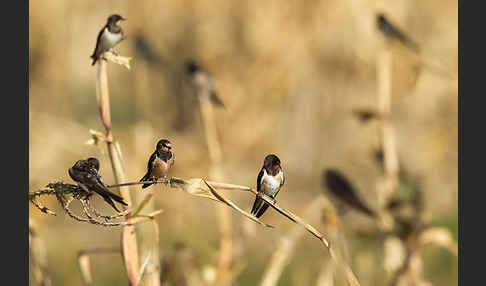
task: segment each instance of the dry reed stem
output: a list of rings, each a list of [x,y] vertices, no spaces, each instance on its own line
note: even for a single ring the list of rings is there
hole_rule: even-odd
[[[431,243],[443,247],[453,254],[453,255],[458,256],[458,246],[457,242],[453,239],[451,234],[449,230],[445,228],[439,227],[430,227],[422,232],[419,237],[419,243],[421,247],[427,244]]]
[[[293,253],[294,248],[297,242],[304,234],[304,229],[299,225],[295,225],[287,234],[283,235],[279,240],[277,248],[274,252],[270,261],[266,268],[259,285],[264,286],[271,286],[276,285],[282,273],[284,268],[288,263]],[[307,209],[303,216],[309,222],[315,221],[320,217],[323,197],[319,195]]]
[[[202,93],[208,92],[205,90],[200,90],[198,96],[200,103],[200,109],[204,126],[205,135],[207,143],[209,155],[211,163],[210,168],[210,177],[218,182],[224,180],[223,170],[221,165],[223,158],[222,153],[217,134],[217,130],[215,122],[213,107],[209,99],[210,97]],[[233,247],[230,212],[228,208],[217,208],[217,212],[220,231],[220,248],[216,284],[219,285],[228,285],[232,278],[230,277],[233,252]]]
[[[389,46],[385,46],[378,57],[377,69],[378,89],[378,96],[377,105],[380,116],[380,133],[382,145],[384,166],[383,171],[383,180],[378,192],[381,211],[382,226],[389,230],[393,227],[394,220],[384,220],[392,217],[385,207],[399,187],[399,166],[393,125],[391,121],[392,96],[391,92],[392,76],[392,54]],[[408,279],[408,283],[412,283],[419,284],[423,282],[422,277],[422,264],[420,255],[417,255],[417,248],[416,244],[408,245],[407,241],[412,241],[417,240],[419,229],[414,229],[416,230],[405,238],[397,241],[406,252],[405,257],[399,258],[401,261],[396,262],[402,267],[398,267],[392,274],[391,285],[401,285],[400,281],[404,281]],[[391,261],[396,252],[385,248],[385,260]],[[393,232],[388,232],[387,236],[389,239]]]
[[[81,276],[82,281],[84,286],[92,286],[93,281],[92,278],[89,254],[92,253],[103,253],[116,252],[120,252],[120,248],[115,247],[112,247],[108,248],[93,248],[83,249],[79,251],[78,252],[78,265],[80,270]]]
[[[123,167],[121,155],[117,142],[113,142],[113,138],[111,130],[110,100],[107,73],[107,61],[101,60],[97,62],[96,93],[101,119],[106,131],[106,140],[109,157],[111,162],[115,180],[118,183],[124,182],[126,177]],[[131,285],[136,286],[140,278],[139,267],[139,261],[137,240],[134,225],[123,226],[121,238],[122,248],[122,255],[126,272]],[[121,187],[120,190],[120,194],[128,205],[129,208],[132,204],[132,202],[128,188]],[[113,60],[110,53],[105,53],[105,58]],[[128,214],[126,218],[130,218]]]
[[[238,185],[218,182],[206,181],[201,178],[182,179],[177,177],[173,177],[168,180],[169,187],[174,188],[178,188],[192,195],[211,199],[226,204],[245,216],[260,224],[269,227],[273,226],[264,223],[254,216],[243,210],[230,200],[226,198],[216,191],[216,189],[233,190],[245,191],[258,195],[257,191],[249,187]],[[327,239],[318,231],[312,226],[308,224],[299,217],[290,211],[279,206],[274,199],[264,194],[259,194],[263,200],[278,212],[293,222],[301,225],[309,232],[321,241],[326,248],[329,249],[330,245]],[[131,182],[122,185],[129,185],[142,184],[145,182]],[[150,182],[157,183],[167,183],[167,179],[163,181]],[[108,186],[108,188],[121,186],[119,185],[112,185]]]
[[[348,263],[348,253],[347,242],[343,234],[341,226],[341,222],[336,210],[333,204],[329,200],[325,199],[326,200],[322,200],[322,204],[323,218],[325,219],[325,223],[328,225],[328,230],[327,234],[331,240],[337,242],[332,245],[338,245],[337,250],[336,247],[330,249],[331,259],[332,257],[331,263],[326,263],[325,266],[329,266],[335,271],[341,269],[348,284],[349,285],[360,285],[356,277],[350,267]]]
[[[135,229],[138,236],[137,248],[139,247],[140,255],[146,255],[150,258],[144,267],[145,273],[143,279],[138,271],[134,270],[133,274],[139,278],[133,277],[133,282],[131,279],[133,285],[138,285],[138,281],[142,281],[144,285],[151,285],[155,286],[160,285],[159,272],[160,272],[159,257],[159,246],[155,244],[159,237],[152,237],[149,232],[157,233],[157,230],[151,231],[152,226],[140,225]],[[111,134],[111,125],[104,124],[107,131],[104,141],[108,144],[108,151],[117,183],[126,181],[124,173],[122,154],[118,142],[113,142],[113,138]],[[103,55],[107,60],[126,67],[128,69],[130,69],[130,63],[131,58],[116,56],[109,52]],[[141,201],[140,208],[146,206],[147,211],[155,211],[153,201],[142,199],[143,194],[135,192],[133,200],[134,203]],[[136,241],[135,231],[122,231],[122,238],[132,242]],[[128,188],[121,188],[120,192],[130,206],[132,204],[132,199]],[[109,97],[107,83],[106,81],[106,96],[108,100],[102,102],[101,110],[108,110],[106,113],[109,117]],[[131,264],[131,269],[138,269],[138,250],[134,247],[128,247],[133,251],[137,250],[137,259],[132,262],[124,261]],[[110,122],[110,119],[105,119],[104,113],[101,113],[103,122]],[[123,258],[128,260],[133,254]],[[96,135],[92,133],[93,139]]]
[[[320,272],[319,271],[318,277],[316,281],[316,286],[333,286],[334,284],[333,275],[334,269],[334,265],[333,263],[329,263],[329,261],[326,261],[323,265]]]
[[[391,106],[392,96],[391,92],[392,76],[392,55],[390,46],[386,45],[382,50],[378,56],[377,69],[378,90],[377,107],[380,117],[380,126],[379,130],[383,154],[383,178],[378,189],[378,198],[380,210],[380,217],[385,218],[391,217],[385,208],[387,203],[396,191],[399,185],[399,181],[398,174],[399,170],[398,157],[396,151],[395,139],[393,126],[391,120]],[[395,253],[385,248],[385,261],[391,261]],[[382,225],[383,228],[389,230],[393,228],[393,221],[389,220],[386,224]],[[400,275],[400,269],[398,269],[394,275]],[[392,279],[392,286],[394,281],[398,279]],[[406,264],[406,261],[401,262]],[[399,242],[403,245],[403,242]]]
[[[378,66],[377,64],[378,93],[377,108],[380,115],[380,137],[383,150],[384,170],[384,180],[383,185],[379,193],[380,203],[380,207],[383,208],[386,203],[396,190],[398,186],[398,176],[399,166],[395,140],[394,129],[391,120],[391,105],[392,97],[391,93],[392,73],[392,55],[389,47],[386,47],[378,57]]]
[[[43,242],[38,235],[36,229],[35,224],[33,220],[29,219],[29,257],[31,267],[32,275],[34,279],[39,285],[46,286],[51,286],[52,284],[48,271],[47,255],[45,246]]]

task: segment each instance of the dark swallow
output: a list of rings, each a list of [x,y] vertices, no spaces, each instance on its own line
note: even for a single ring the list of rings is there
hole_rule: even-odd
[[[365,204],[359,197],[355,189],[343,174],[337,170],[329,169],[324,172],[323,177],[323,182],[324,184],[334,197],[350,206],[351,207],[369,216],[374,217],[375,213],[368,207]]]
[[[135,48],[136,52],[140,54],[148,63],[160,66],[162,66],[166,64],[162,58],[153,47],[152,43],[149,42],[143,34],[143,33],[139,31],[135,34],[134,38],[135,44]]]
[[[376,21],[378,29],[385,35],[385,37],[391,40],[397,40],[407,47],[411,49],[416,52],[419,52],[419,48],[417,44],[411,40],[408,36],[394,25],[386,18],[384,14],[380,13],[377,16]]]
[[[119,203],[127,206],[122,197],[110,192],[103,182],[102,183],[101,177],[98,172],[99,170],[99,163],[98,159],[92,157],[85,160],[79,160],[70,168],[68,172],[71,178],[78,183],[78,185],[89,193],[93,191],[100,195],[100,196],[118,212],[120,212],[116,207],[113,201],[114,200]]]
[[[193,60],[189,60],[186,64],[186,70],[190,78],[191,83],[196,91],[197,95],[198,95],[199,99],[203,99],[209,97],[210,101],[216,105],[224,108],[225,106],[221,99],[218,96],[216,91],[214,87],[212,78],[207,71],[202,68],[197,62]]]
[[[170,169],[174,164],[175,159],[175,155],[170,151],[172,147],[170,141],[165,139],[161,139],[163,140],[159,140],[156,146],[156,150],[155,150],[148,161],[147,172],[144,176],[139,182],[152,180],[155,181],[159,178],[166,178],[167,174]],[[143,185],[142,184],[142,189],[148,187],[154,183],[148,183]]]
[[[91,56],[93,60],[92,65],[94,65],[101,55],[105,52],[113,49],[115,45],[126,38],[121,27],[117,25],[119,21],[127,20],[121,16],[117,14],[114,14],[110,16],[109,15],[106,25],[102,28],[98,34],[95,50]]]
[[[257,178],[257,193],[263,193],[269,196],[274,199],[277,195],[280,189],[284,184],[285,179],[283,171],[280,160],[276,155],[270,154],[265,157],[262,169],[260,171]],[[263,214],[270,205],[257,195],[252,208],[251,213],[258,218],[263,215]]]

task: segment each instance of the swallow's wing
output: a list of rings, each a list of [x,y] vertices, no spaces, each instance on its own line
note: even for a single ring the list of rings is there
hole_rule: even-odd
[[[150,179],[151,171],[152,173],[153,164],[156,158],[156,152],[154,152],[149,159],[147,167],[147,171],[145,175],[144,175],[140,181],[140,182],[149,180]],[[145,184],[141,187],[144,188],[145,188],[151,185],[152,184]]]
[[[78,160],[68,171],[68,173],[73,180],[77,182],[83,183],[86,179],[86,175],[88,174],[87,169],[87,162],[84,160]]]
[[[126,206],[127,205],[124,201],[123,198],[109,191],[108,189],[103,182],[102,183],[101,176],[93,168],[88,177],[90,182],[89,187],[98,194],[103,197],[104,200],[109,204],[118,212],[120,212],[119,211],[114,204],[113,201],[114,200]]]
[[[262,191],[261,188],[263,178],[264,174],[264,168],[262,168],[259,173],[257,177],[257,192],[261,192]]]
[[[260,198],[259,195],[257,195],[253,205],[252,208],[251,213],[255,215],[258,211],[263,203],[263,199]],[[264,176],[264,169],[262,168],[259,173],[257,177],[257,191],[258,193],[262,192],[261,188],[263,176]]]
[[[223,102],[220,97],[219,97],[214,89],[212,89],[210,95],[210,100],[216,105],[225,108],[225,106]]]
[[[100,41],[101,43],[101,38],[106,27],[105,25],[99,32],[97,37],[96,44],[93,54],[92,53],[91,58],[93,58],[93,59],[97,56],[98,50],[99,49],[101,44]]]
[[[76,182],[82,182],[83,180],[83,176],[80,171],[75,169],[73,165],[68,171],[68,173],[72,180],[74,180]]]
[[[153,167],[153,164],[157,156],[156,152],[154,152],[149,159],[147,167],[147,172],[150,173]]]

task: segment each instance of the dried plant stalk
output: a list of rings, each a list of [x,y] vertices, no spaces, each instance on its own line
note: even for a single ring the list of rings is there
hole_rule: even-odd
[[[204,96],[203,94],[198,94],[200,101],[200,109],[202,117],[209,154],[211,162],[210,169],[210,176],[213,180],[220,181],[224,181],[224,176],[221,164],[223,159],[222,157],[222,153],[217,134],[213,108],[208,96]],[[229,275],[232,273],[231,268],[233,252],[233,247],[230,212],[228,208],[216,208],[217,212],[220,231],[220,246],[218,268],[216,281],[218,285],[228,285],[232,279]],[[203,93],[208,91],[199,91]]]
[[[78,253],[78,264],[80,271],[83,284],[83,285],[87,286],[91,286],[93,283],[92,275],[91,272],[90,259],[88,254],[93,253],[103,253],[116,252],[120,252],[120,248],[114,247],[110,247],[112,248],[91,248],[80,250]]]
[[[107,73],[107,62],[104,60],[99,60],[97,66],[96,88],[98,103],[100,110],[101,119],[106,131],[106,141],[109,155],[116,183],[124,182],[126,178],[122,163],[121,152],[118,152],[119,148],[115,145],[118,142],[113,142],[113,137],[111,131],[111,122],[109,93]],[[139,261],[137,240],[134,226],[130,225],[131,226],[124,226],[122,230],[122,234],[121,238],[122,242],[122,253],[126,272],[131,285],[137,285],[140,277],[139,268]],[[120,188],[120,193],[130,208],[132,202],[128,188]],[[104,53],[109,57],[112,55],[109,53]],[[128,214],[126,218],[130,218]]]
[[[449,230],[445,228],[439,227],[430,227],[422,232],[419,237],[420,246],[430,243],[432,243],[443,247],[456,256],[458,255],[458,246],[457,242],[453,239],[451,234]]]
[[[47,270],[47,255],[45,246],[43,242],[38,235],[36,230],[35,223],[29,218],[29,254],[31,270],[33,275],[32,276],[38,285],[47,286],[51,286],[52,283]]]
[[[380,117],[380,135],[383,152],[384,170],[384,182],[383,186],[378,194],[380,199],[380,207],[383,207],[396,190],[398,186],[398,177],[399,167],[393,126],[391,120],[391,103],[392,97],[391,93],[392,73],[392,55],[390,50],[387,46],[378,57],[377,75],[378,83],[378,95],[377,106]]]
[[[288,264],[289,260],[293,253],[294,248],[297,242],[305,233],[303,228],[298,225],[281,237],[277,247],[264,273],[259,285],[264,286],[271,286],[276,285],[283,271],[284,267]],[[308,222],[316,221],[320,216],[323,197],[319,195],[307,209],[303,216]]]
[[[333,286],[334,284],[333,276],[334,268],[334,264],[327,260],[325,264],[324,262],[323,265],[316,282],[316,286]]]

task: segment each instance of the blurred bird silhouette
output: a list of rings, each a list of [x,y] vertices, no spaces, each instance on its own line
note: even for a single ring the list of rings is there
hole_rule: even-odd
[[[347,179],[340,171],[333,169],[326,169],[323,174],[323,186],[329,190],[332,195],[340,201],[357,210],[371,217],[375,217],[376,216],[375,212],[370,209],[358,196],[357,192],[355,189]]]
[[[376,21],[378,29],[386,38],[392,40],[396,40],[415,52],[419,53],[419,46],[414,42],[403,32],[399,29],[387,19],[383,13],[378,13],[376,17]]]
[[[149,42],[143,34],[142,32],[138,31],[134,36],[135,50],[138,54],[142,56],[142,58],[150,64],[151,64],[158,67],[162,67],[167,64],[166,63],[165,61],[153,47],[153,44]]]
[[[222,100],[218,96],[213,83],[213,79],[205,69],[201,67],[199,63],[192,59],[191,59],[186,62],[186,70],[189,76],[191,84],[200,100],[207,98],[213,103],[217,106],[225,108],[225,106]]]

